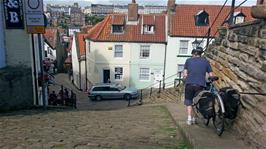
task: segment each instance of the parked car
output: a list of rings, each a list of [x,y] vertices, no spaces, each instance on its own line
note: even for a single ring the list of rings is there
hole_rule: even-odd
[[[128,100],[133,99],[138,97],[138,93],[137,89],[133,88],[128,88],[119,84],[100,84],[92,86],[88,93],[88,97],[92,100],[110,99],[124,99]]]

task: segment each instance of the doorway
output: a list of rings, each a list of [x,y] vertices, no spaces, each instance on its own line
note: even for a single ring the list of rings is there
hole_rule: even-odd
[[[103,70],[103,82],[106,83],[111,83],[109,82],[110,80],[110,69],[107,69]]]

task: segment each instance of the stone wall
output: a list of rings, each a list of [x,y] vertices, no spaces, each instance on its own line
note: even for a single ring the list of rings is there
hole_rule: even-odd
[[[33,104],[33,89],[32,76],[32,72],[30,68],[25,67],[21,66],[22,67],[9,67],[4,69],[0,69],[0,112],[4,111],[13,110],[24,109],[32,106]]]
[[[229,28],[221,28],[219,31],[220,35],[210,47],[206,51],[206,56],[210,61],[213,67],[214,73],[221,78],[216,84],[220,87],[230,86],[243,92],[266,93],[266,22],[261,20],[256,20],[256,21],[239,25],[236,25]],[[241,99],[246,109],[240,109],[240,115],[235,122],[234,127],[238,132],[247,142],[252,144],[256,148],[266,148],[266,96],[254,95],[241,95]]]

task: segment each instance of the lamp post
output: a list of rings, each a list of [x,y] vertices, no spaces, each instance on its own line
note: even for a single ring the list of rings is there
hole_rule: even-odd
[[[199,40],[195,39],[192,43],[193,50],[194,49],[195,49],[200,46],[201,42]]]

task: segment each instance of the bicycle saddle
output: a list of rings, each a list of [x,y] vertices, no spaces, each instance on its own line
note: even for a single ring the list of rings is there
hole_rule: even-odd
[[[219,77],[215,76],[211,76],[213,77],[208,77],[208,80],[212,82],[219,80]]]

